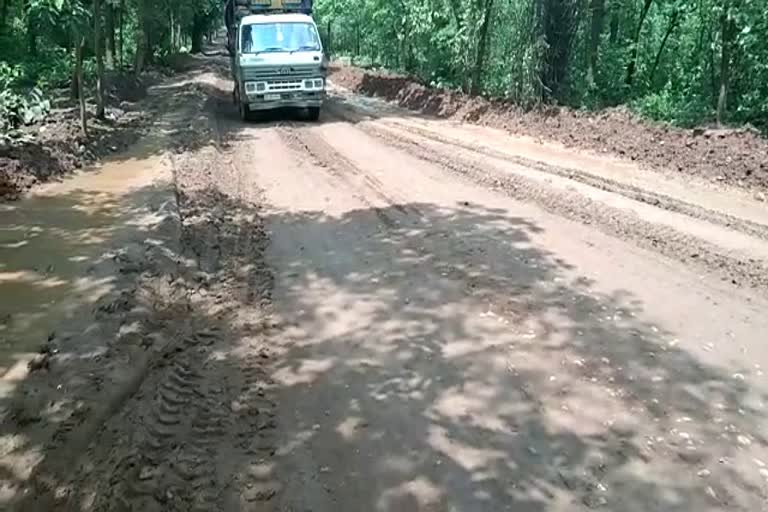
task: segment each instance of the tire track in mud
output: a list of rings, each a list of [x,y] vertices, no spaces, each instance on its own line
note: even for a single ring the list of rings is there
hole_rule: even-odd
[[[224,493],[239,467],[231,462],[238,459],[235,439],[249,438],[260,429],[276,428],[274,420],[267,426],[244,428],[238,420],[243,415],[233,416],[234,407],[228,399],[237,395],[241,396],[242,408],[254,416],[262,414],[273,418],[274,403],[266,400],[256,401],[251,395],[261,390],[266,373],[258,367],[262,362],[252,358],[244,363],[242,383],[236,385],[230,368],[208,363],[208,355],[224,342],[220,332],[204,330],[186,337],[167,352],[164,358],[170,361],[163,372],[148,381],[145,386],[156,390],[150,409],[141,416],[140,426],[130,447],[115,458],[109,480],[111,485],[100,494],[104,497],[96,503],[95,510],[130,510],[143,511],[166,510],[205,511],[228,510]]]
[[[280,489],[271,473],[252,471],[253,466],[275,456],[277,422],[268,369],[272,357],[263,344],[271,333],[270,306],[272,275],[263,259],[268,239],[259,211],[258,194],[242,190],[242,184],[229,175],[241,171],[232,166],[221,140],[221,127],[213,106],[204,112],[208,124],[195,132],[172,159],[179,217],[175,231],[179,244],[173,257],[175,264],[169,273],[155,276],[177,291],[172,298],[173,312],[156,315],[154,302],[148,306],[150,317],[146,330],[156,339],[146,372],[132,396],[96,432],[82,457],[83,464],[66,477],[67,496],[55,499],[55,510],[124,511],[232,512],[254,507],[265,508]]]
[[[114,418],[108,428],[114,429],[113,438],[129,440],[110,455],[107,483],[102,484],[93,510],[159,511],[218,511],[240,510],[239,502],[270,501],[279,489],[270,477],[265,481],[273,491],[251,496],[255,477],[244,469],[253,458],[270,458],[275,452],[275,403],[268,395],[270,381],[266,367],[271,357],[265,348],[256,354],[236,356],[233,351],[245,348],[243,338],[267,336],[266,330],[259,328],[252,332],[232,332],[230,313],[253,307],[256,322],[268,326],[266,313],[256,313],[263,305],[253,306],[243,298],[251,296],[244,288],[272,281],[263,278],[238,281],[233,273],[249,252],[263,248],[263,243],[241,240],[246,233],[262,233],[254,226],[233,226],[232,230],[216,216],[198,220],[199,210],[206,210],[196,198],[184,197],[196,206],[189,206],[187,241],[214,239],[220,248],[214,274],[201,283],[198,271],[183,277],[199,286],[188,295],[188,318],[176,319],[189,325],[174,324],[171,328],[180,333],[157,360],[134,400],[119,417]],[[218,322],[207,321],[201,311],[211,311]],[[207,274],[205,265],[195,266]],[[217,204],[208,204],[214,212]],[[210,200],[219,202],[218,195]],[[200,298],[203,289],[208,291]]]
[[[768,240],[768,226],[720,212],[712,210],[665,195],[575,169],[556,166],[525,158],[507,154],[490,148],[471,145],[457,139],[444,137],[426,129],[393,121],[387,121],[383,124],[444,144],[454,145],[477,154],[484,155],[552,175],[570,179],[607,192],[615,193],[633,200],[672,212],[677,213],[732,229],[748,235]]]
[[[663,194],[576,169],[553,165],[519,156],[512,155],[487,147],[470,144],[456,138],[444,136],[425,128],[388,119],[378,119],[360,114],[350,106],[334,102],[331,106],[332,115],[338,119],[359,124],[375,125],[389,130],[409,133],[438,143],[456,146],[472,153],[497,159],[547,174],[573,180],[603,191],[617,194],[630,199],[668,211],[681,214],[728,228],[755,237],[768,241],[768,225],[763,224],[706,208]]]
[[[364,191],[368,190],[389,206],[406,216],[414,215],[421,217],[421,213],[411,206],[406,206],[406,201],[392,197],[389,193],[385,191],[385,186],[377,179],[361,169],[331,146],[330,144],[307,128],[297,129],[293,126],[288,125],[279,127],[278,132],[288,147],[298,154],[304,157],[309,157],[316,166],[325,170],[354,190],[359,190],[358,198],[374,211],[384,225],[394,228],[397,224],[397,220],[384,213],[384,209],[377,206],[365,197]],[[363,186],[353,180],[353,176],[362,181]]]
[[[554,190],[531,179],[494,170],[479,160],[456,155],[447,155],[438,150],[420,145],[415,140],[372,123],[358,122],[355,126],[360,130],[394,148],[451,172],[474,183],[499,191],[518,200],[535,203],[551,213],[594,226],[604,233],[626,240],[632,241],[642,248],[653,250],[671,258],[707,271],[714,272],[737,287],[745,285],[768,292],[768,264],[756,258],[741,258],[728,255],[715,245],[695,237],[687,235],[667,226],[659,225],[643,220],[634,215],[575,193],[568,194]]]

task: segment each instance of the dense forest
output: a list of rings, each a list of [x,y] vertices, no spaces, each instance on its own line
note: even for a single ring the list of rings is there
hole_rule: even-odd
[[[80,99],[83,132],[87,131],[85,102],[87,98],[95,104],[95,116],[104,116],[105,83],[110,79],[124,79],[126,74],[139,74],[148,66],[170,54],[180,51],[199,52],[206,36],[223,23],[223,3],[218,0],[0,0],[0,140],[19,126],[43,117],[51,106],[48,99],[54,90],[69,86],[73,99]]]
[[[587,109],[624,104],[647,116],[684,125],[711,121],[768,126],[768,7],[763,0],[316,0],[316,14],[328,47],[334,54],[352,56],[356,63],[406,72],[431,85],[461,89],[469,93],[505,98],[526,106],[552,102]],[[104,114],[104,78],[139,71],[177,50],[198,52],[206,34],[222,24],[223,0],[0,0],[0,135],[46,114],[50,90],[68,86],[73,98],[81,98],[84,114],[86,97],[95,103],[96,116]]]
[[[762,0],[316,0],[316,10],[326,36],[336,54],[350,54],[356,62],[406,72],[431,85],[459,88],[471,93],[507,98],[527,106],[546,102],[589,108],[627,104],[644,115],[684,125],[715,121],[752,124],[765,129],[768,122],[768,2]]]

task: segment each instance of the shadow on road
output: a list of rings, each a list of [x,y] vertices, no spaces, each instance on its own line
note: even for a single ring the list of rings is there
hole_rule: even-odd
[[[738,456],[737,431],[764,445],[760,426],[764,414],[748,396],[748,386],[676,347],[675,336],[643,321],[643,305],[622,289],[608,296],[594,291],[586,277],[568,281],[563,276],[569,264],[531,246],[528,235],[540,229],[529,220],[468,203],[449,210],[425,203],[352,211],[337,219],[314,211],[295,216],[278,214],[267,218],[273,232],[289,231],[297,246],[277,248],[279,267],[276,312],[284,318],[288,348],[272,373],[280,384],[277,403],[296,414],[294,423],[281,425],[285,435],[283,475],[294,483],[286,495],[309,494],[321,511],[337,506],[345,510],[569,510],[606,505],[615,510],[703,510],[729,506],[746,510],[755,506],[764,492],[721,462]],[[316,474],[295,478],[306,466],[307,457],[316,464]],[[311,489],[325,485],[333,492],[312,494]],[[714,475],[711,480],[696,475],[704,468]],[[312,248],[298,246],[299,240],[316,241]],[[338,312],[357,311],[357,319]]]

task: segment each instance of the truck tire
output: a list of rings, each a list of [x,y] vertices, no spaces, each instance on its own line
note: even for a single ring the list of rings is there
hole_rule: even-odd
[[[307,116],[308,120],[314,122],[319,120],[321,107],[308,107],[307,112]]]
[[[250,122],[253,118],[253,114],[247,103],[239,102],[239,114],[241,121],[246,122]]]

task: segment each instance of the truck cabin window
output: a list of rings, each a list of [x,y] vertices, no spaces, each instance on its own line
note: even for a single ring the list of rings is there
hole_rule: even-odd
[[[280,22],[278,23],[263,23],[243,25],[241,35],[241,53],[285,52],[298,51],[320,51],[319,39],[316,30],[312,24],[298,22],[292,23]]]

